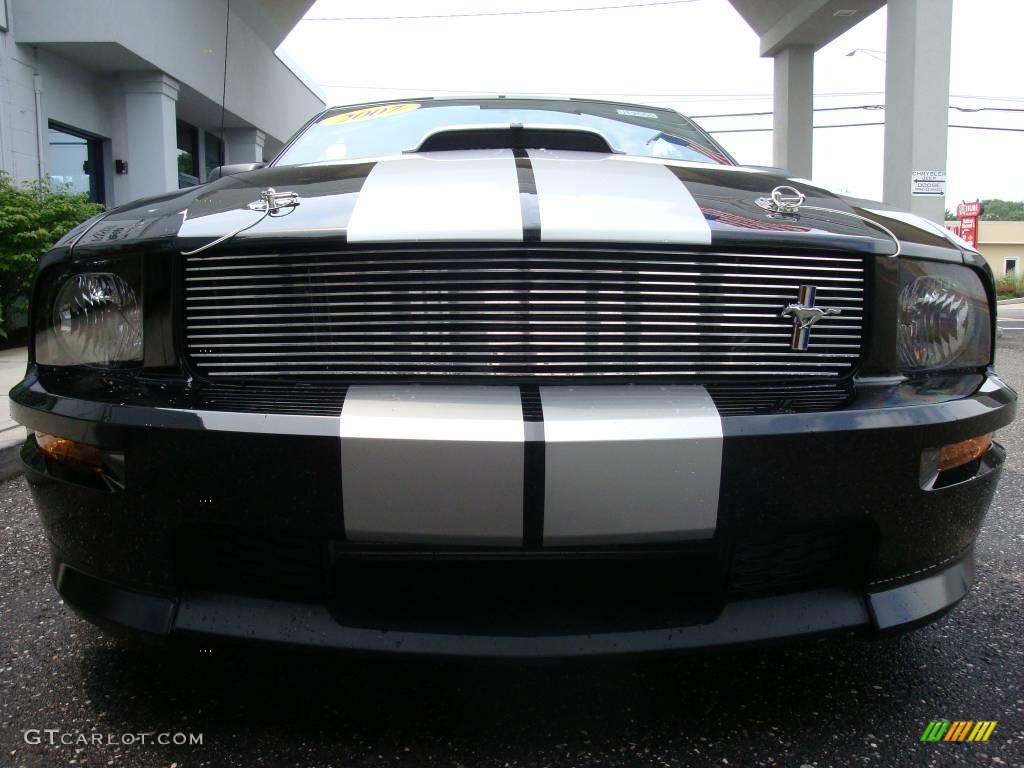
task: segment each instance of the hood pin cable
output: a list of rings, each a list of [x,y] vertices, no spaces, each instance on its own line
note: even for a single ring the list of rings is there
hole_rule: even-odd
[[[300,202],[299,194],[292,192],[277,192],[272,188],[266,188],[260,192],[260,199],[249,203],[246,207],[255,212],[261,212],[260,216],[254,221],[238,228],[200,247],[190,251],[180,251],[183,256],[192,256],[227,241],[262,222],[267,216],[281,216],[291,212]],[[281,212],[288,208],[287,213]]]

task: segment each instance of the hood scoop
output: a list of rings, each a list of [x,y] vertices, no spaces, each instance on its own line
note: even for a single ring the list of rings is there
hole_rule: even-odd
[[[562,150],[611,154],[616,153],[602,134],[592,130],[558,126],[528,126],[514,125],[474,126],[447,128],[428,134],[413,153],[464,150],[499,149],[537,149]]]

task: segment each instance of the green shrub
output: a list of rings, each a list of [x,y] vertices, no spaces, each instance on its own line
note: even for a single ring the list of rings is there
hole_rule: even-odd
[[[999,299],[1011,298],[1024,296],[1024,275],[1012,274],[1005,274],[997,278],[996,289],[997,295]]]
[[[65,189],[52,189],[49,179],[16,185],[7,173],[0,172],[0,337],[5,336],[11,311],[20,308],[28,294],[39,258],[64,234],[79,223],[103,210],[103,206],[90,202],[86,194],[71,194]]]

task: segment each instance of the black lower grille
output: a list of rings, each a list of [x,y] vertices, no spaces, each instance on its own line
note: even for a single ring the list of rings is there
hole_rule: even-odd
[[[324,385],[303,382],[239,385],[219,382],[200,388],[187,405],[198,410],[339,417],[342,411],[348,386],[342,384]],[[840,382],[815,382],[804,384],[779,384],[761,382],[755,384],[735,385],[711,384],[707,388],[721,416],[817,412],[839,410],[847,406],[852,396],[851,389]],[[534,385],[523,386],[524,420],[529,421],[543,421],[539,387]]]
[[[394,248],[324,253],[198,255],[186,258],[185,293],[188,355],[201,374],[231,382],[248,378],[323,381],[369,377],[626,377],[702,381],[792,377],[841,378],[853,369],[861,348],[865,273],[862,257],[843,254],[754,254],[524,245],[481,247]],[[842,310],[816,323],[806,351],[792,350],[793,321],[780,312],[797,298],[801,285],[815,286],[817,304]]]
[[[845,407],[851,399],[852,394],[849,388],[837,382],[816,382],[807,384],[781,384],[763,383],[756,386],[710,386],[708,390],[721,416],[731,416],[782,413],[800,413],[839,410]]]
[[[730,572],[728,591],[733,597],[744,598],[834,586],[854,586],[864,583],[871,539],[868,528],[859,522],[831,521],[820,525],[809,524],[801,529],[774,528],[765,530],[744,530],[735,543]]]
[[[391,628],[399,630],[497,634],[575,634],[677,626],[709,622],[720,608],[716,565],[709,553],[634,559],[527,559],[447,560],[443,558],[411,560],[341,560],[335,565],[332,613],[344,625]]]
[[[201,410],[322,416],[340,416],[347,390],[345,385],[319,387],[295,383],[290,386],[285,385],[245,387],[217,386],[203,387],[191,405]]]
[[[183,530],[178,549],[178,561],[181,579],[186,589],[221,591],[255,596],[288,599],[309,599],[326,594],[328,566],[328,539],[299,531],[241,530],[232,528],[196,527]]]

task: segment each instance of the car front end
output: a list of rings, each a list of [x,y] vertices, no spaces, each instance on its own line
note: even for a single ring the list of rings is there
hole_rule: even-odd
[[[652,132],[662,155],[639,157],[565,126],[508,124],[440,131],[402,155],[334,159],[341,129],[350,155],[368,121],[423,119],[433,106],[398,104],[325,112],[271,165],[109,212],[69,233],[41,262],[30,313],[34,331],[27,376],[11,393],[13,415],[32,430],[21,454],[52,550],[55,586],[69,605],[99,624],[156,637],[235,638],[335,649],[489,656],[554,656],[682,649],[846,631],[871,635],[913,627],[942,615],[965,595],[973,579],[973,548],[1006,455],[992,435],[1013,420],[1016,395],[993,371],[993,279],[981,256],[928,222],[766,171],[739,168],[702,133],[650,127],[664,113],[600,104],[592,109]],[[307,135],[321,159],[300,156]]]

